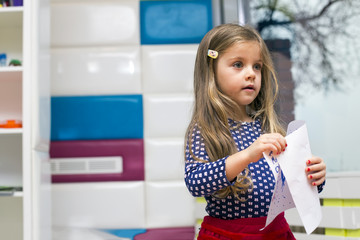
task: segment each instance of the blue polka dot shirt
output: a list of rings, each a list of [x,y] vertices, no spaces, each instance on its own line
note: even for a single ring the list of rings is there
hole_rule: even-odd
[[[213,194],[219,190],[233,184],[227,179],[225,169],[225,161],[228,156],[211,163],[205,149],[205,146],[198,127],[195,127],[192,134],[192,144],[191,146],[193,153],[196,157],[206,161],[207,162],[200,162],[195,160],[189,151],[189,145],[187,144],[185,155],[186,160],[185,165],[185,183],[191,194],[196,197],[205,197],[207,202],[206,211],[210,216],[225,219],[250,218],[266,216],[270,205],[272,195],[275,185],[275,180],[271,170],[264,157],[258,161],[248,165],[253,183],[253,187],[252,191],[248,190],[246,194],[240,195],[242,201],[238,200],[234,195],[230,194],[224,199],[214,197]],[[229,119],[230,131],[237,147],[239,151],[246,149],[249,146],[261,135],[261,124],[259,120],[252,122],[246,122],[242,123]]]

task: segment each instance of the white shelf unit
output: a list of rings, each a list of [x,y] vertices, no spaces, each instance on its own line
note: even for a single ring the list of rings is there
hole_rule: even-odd
[[[23,186],[23,181],[22,174],[23,170],[22,165],[22,144],[23,128],[0,128],[0,186],[12,186],[16,187]],[[0,66],[0,122],[11,119],[22,120],[23,71],[23,67],[14,67]],[[23,7],[17,7],[15,8],[10,7],[6,8],[0,8],[0,30],[2,34],[0,36],[0,53],[6,53],[8,59],[6,60],[7,66],[10,58],[22,59],[23,39],[22,41],[23,31]],[[0,230],[7,239],[23,239],[24,232],[23,227],[23,216],[24,194],[18,192],[11,196],[0,196],[0,223],[1,221]]]
[[[49,8],[47,0],[24,0],[24,7],[8,7],[0,8],[0,53],[6,53],[7,57],[6,66],[0,66],[0,123],[9,120],[22,120],[23,128],[0,128],[0,186],[22,187],[23,191],[16,191],[12,194],[6,195],[0,195],[0,225],[1,239],[24,240],[46,240],[51,239],[50,186],[50,166],[48,154],[50,123],[49,68],[50,70],[48,55],[49,50],[48,38],[46,34],[50,32],[46,27],[49,21]],[[8,66],[11,59],[16,59],[22,61],[22,66]]]

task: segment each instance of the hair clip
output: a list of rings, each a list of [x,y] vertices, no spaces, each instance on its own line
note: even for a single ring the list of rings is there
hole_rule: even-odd
[[[218,57],[218,52],[214,50],[208,49],[208,51],[207,55],[212,58],[215,59]]]

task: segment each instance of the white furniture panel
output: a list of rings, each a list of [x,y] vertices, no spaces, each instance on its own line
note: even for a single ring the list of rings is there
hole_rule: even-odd
[[[197,220],[201,219],[201,221],[204,217],[204,216],[208,215],[205,209],[207,204],[205,200],[203,201],[201,201],[197,200],[195,204],[196,209],[195,210],[195,216]]]
[[[184,139],[180,138],[149,138],[145,140],[145,173],[147,181],[172,180],[183,180],[184,174]]]
[[[52,198],[53,226],[60,227],[73,227],[96,228],[143,228],[145,224],[144,182],[101,182],[97,183],[90,183],[52,184]]]
[[[24,33],[24,40],[26,43],[24,48],[23,99],[23,164],[24,220],[24,239],[45,240],[51,239],[51,176],[49,160],[50,114],[50,0],[35,0],[33,1],[24,1],[24,4],[32,4],[27,6],[27,11],[24,12],[24,23],[26,30]]]
[[[49,136],[50,136],[51,125],[50,120],[51,111],[50,96],[50,54],[50,50],[49,46],[40,46],[37,65],[33,64],[32,66],[33,68],[37,67],[39,71],[35,71],[37,76],[33,78],[31,84],[33,89],[32,102],[31,112],[32,122],[32,148],[38,151],[49,152],[50,140]],[[47,41],[49,42],[49,38]]]
[[[144,97],[144,133],[145,137],[150,138],[173,138],[171,137],[180,138],[184,138],[186,129],[190,121],[193,102],[193,97],[188,94],[156,95],[145,94]]]
[[[33,171],[32,192],[33,198],[32,207],[37,210],[37,221],[34,221],[32,227],[35,229],[41,229],[34,232],[34,239],[40,239],[45,240],[50,238],[51,234],[52,220],[51,203],[51,175],[49,157],[49,153],[47,152],[36,151],[32,150],[33,167]]]
[[[195,200],[188,191],[185,185],[184,181],[150,182],[146,182],[146,224],[147,228],[191,226],[195,225],[194,210]]]
[[[123,46],[121,47],[93,48],[58,48],[52,50],[51,79],[52,83],[51,88],[51,92],[53,96],[79,95],[95,95],[118,94],[133,94],[141,92],[140,65],[140,46]]]
[[[198,46],[199,45],[144,45],[142,47],[142,70],[143,88],[145,93],[166,93],[175,92],[179,93],[184,92],[191,92],[193,89],[193,79],[195,59]]]
[[[75,2],[69,1],[52,1],[51,18],[52,30],[51,32],[52,46],[77,46],[127,44],[139,44],[139,0],[123,0],[121,1],[79,1]]]
[[[331,236],[327,235],[315,234],[308,235],[305,233],[294,233],[295,238],[299,240],[359,240],[359,238],[349,238],[338,236]]]
[[[326,183],[325,187],[323,191],[320,195],[321,198],[330,198],[351,199],[360,199],[360,191],[354,191],[354,186],[360,186],[360,173],[358,172],[342,172],[344,173],[338,172],[340,173],[328,173],[327,176]]]
[[[360,207],[322,207],[323,216],[321,221],[319,227],[329,228],[350,229],[360,229]],[[298,214],[297,210],[294,208],[286,211],[286,218],[289,224],[290,225],[301,226],[303,225],[299,215]]]

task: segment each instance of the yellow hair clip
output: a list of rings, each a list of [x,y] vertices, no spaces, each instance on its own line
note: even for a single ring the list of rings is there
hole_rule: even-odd
[[[212,58],[215,59],[218,57],[218,52],[214,50],[208,49],[208,54],[207,55]]]

